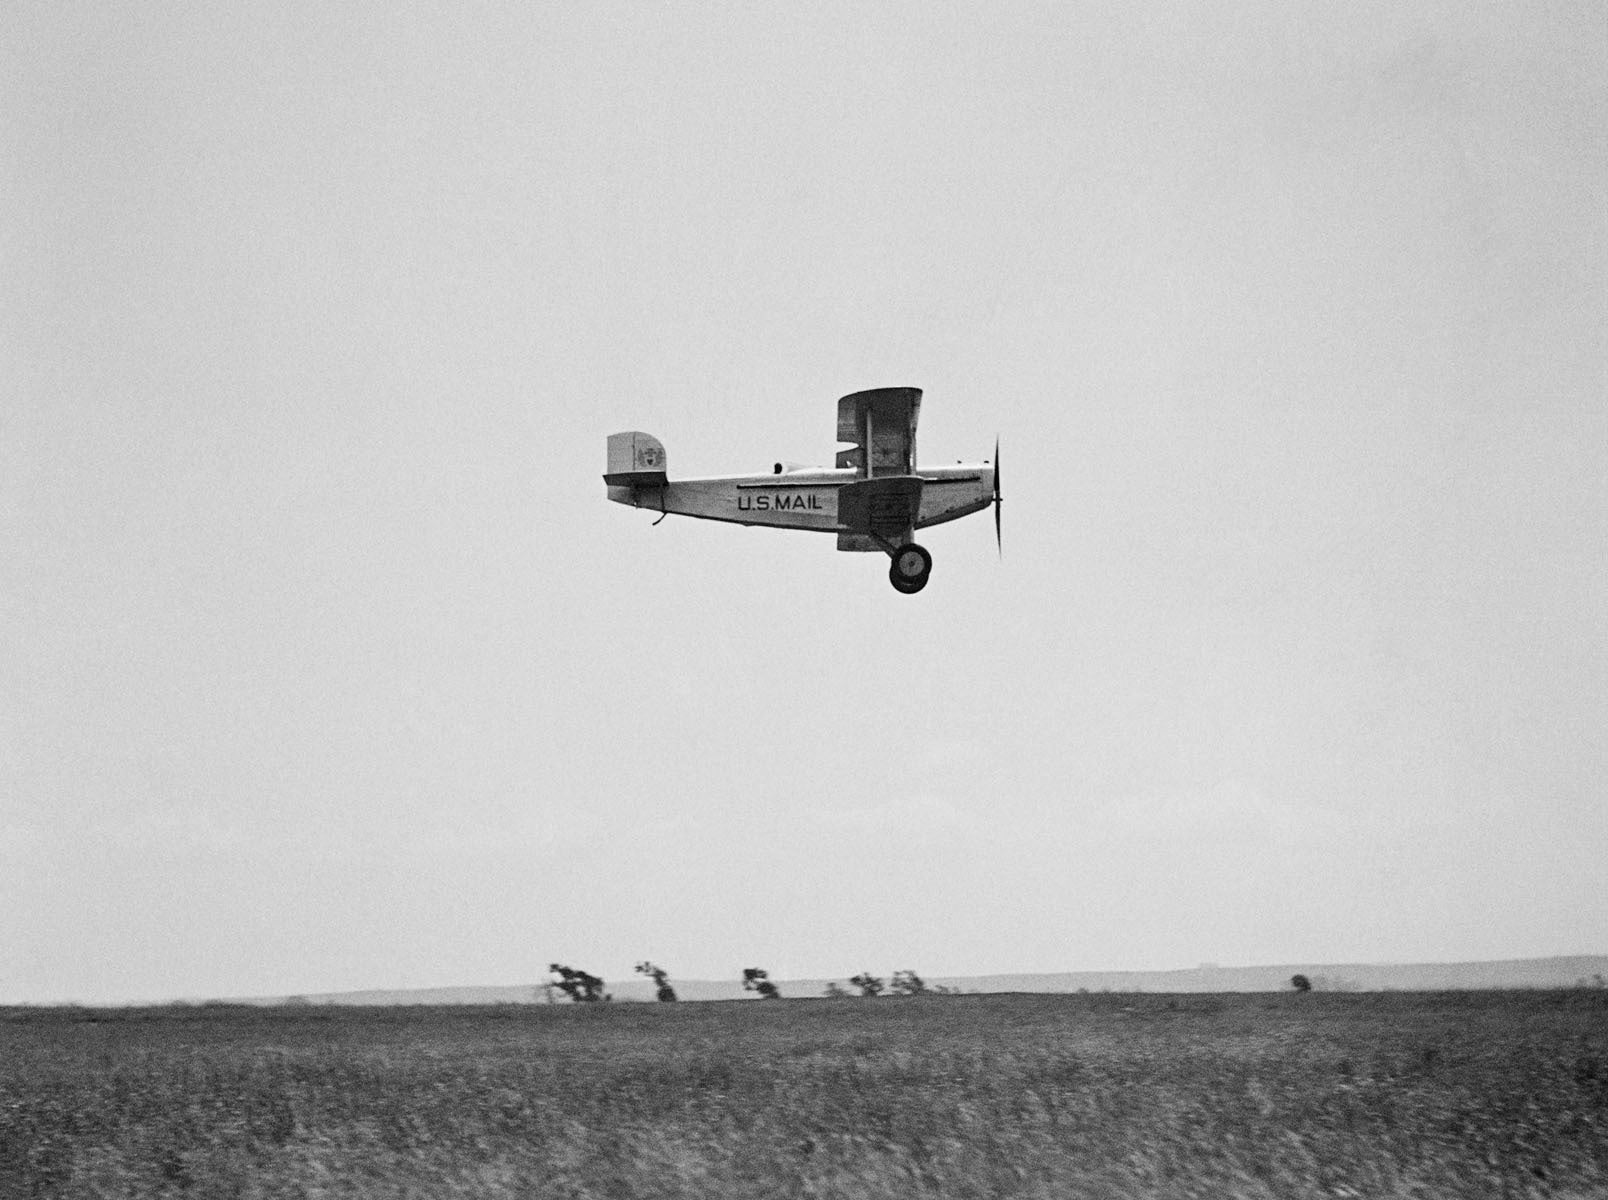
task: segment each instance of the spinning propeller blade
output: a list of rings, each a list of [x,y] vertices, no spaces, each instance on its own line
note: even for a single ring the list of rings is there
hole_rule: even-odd
[[[996,543],[998,552],[1002,558],[1001,512],[1002,496],[998,437],[996,437],[996,445],[993,463],[994,467],[993,481],[994,493],[993,499],[996,530]]]

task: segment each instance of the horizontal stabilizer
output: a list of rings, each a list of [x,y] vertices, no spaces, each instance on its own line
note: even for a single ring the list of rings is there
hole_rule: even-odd
[[[667,456],[663,445],[651,435],[638,431],[610,434],[607,439],[607,470],[604,476],[605,483],[612,486],[661,486],[667,483]]]

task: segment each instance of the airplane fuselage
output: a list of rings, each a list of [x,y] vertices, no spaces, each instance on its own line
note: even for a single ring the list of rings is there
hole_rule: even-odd
[[[846,530],[838,516],[838,489],[863,478],[854,468],[806,468],[779,473],[680,479],[653,486],[607,486],[610,501],[651,511],[747,525],[837,533]],[[917,528],[939,524],[980,511],[991,504],[994,468],[988,463],[921,469],[915,475],[922,480]]]

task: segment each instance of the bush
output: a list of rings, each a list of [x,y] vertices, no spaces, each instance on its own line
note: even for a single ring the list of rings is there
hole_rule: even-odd
[[[873,998],[877,996],[884,990],[885,984],[883,980],[873,976],[867,971],[851,978],[849,982],[860,990],[862,997]]]

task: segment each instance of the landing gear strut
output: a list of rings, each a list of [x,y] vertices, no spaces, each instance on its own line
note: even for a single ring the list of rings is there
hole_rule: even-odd
[[[890,581],[894,588],[904,594],[915,594],[927,585],[932,566],[932,557],[926,549],[912,542],[896,548],[891,552]]]

